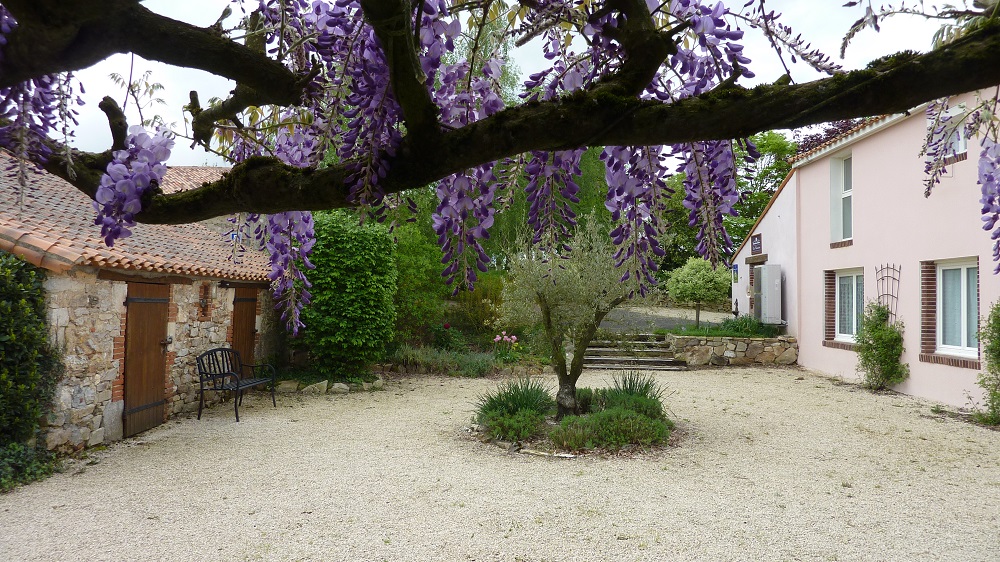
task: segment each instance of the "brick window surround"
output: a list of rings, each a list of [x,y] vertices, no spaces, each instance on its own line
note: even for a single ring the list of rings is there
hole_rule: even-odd
[[[982,368],[979,359],[956,357],[937,353],[937,263],[933,261],[920,261],[921,292],[921,332],[919,361],[924,362],[978,370]],[[979,292],[979,286],[977,282],[977,295]]]
[[[825,347],[854,351],[855,346],[852,342],[835,341],[836,333],[836,282],[837,278],[836,271],[832,270],[826,270],[823,272],[824,278],[824,336],[822,344]]]

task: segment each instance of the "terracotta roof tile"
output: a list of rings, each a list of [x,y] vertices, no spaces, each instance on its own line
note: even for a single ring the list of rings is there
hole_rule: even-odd
[[[32,264],[55,271],[64,271],[75,266],[92,266],[251,281],[265,281],[270,268],[267,256],[248,252],[239,265],[231,260],[232,250],[227,238],[200,224],[176,225],[137,225],[131,237],[117,241],[113,248],[106,247],[93,220],[95,213],[91,200],[67,182],[50,174],[30,175],[22,209],[17,206],[16,181],[2,173],[0,177],[0,249],[22,256]],[[177,191],[198,186],[205,181],[213,181],[227,170],[202,167],[177,167],[170,170],[164,183]],[[5,168],[13,157],[0,151],[0,168]]]
[[[199,187],[205,183],[213,182],[221,178],[224,173],[228,173],[232,168],[226,167],[194,166],[170,166],[163,182],[160,187],[166,193],[171,193],[189,190]]]

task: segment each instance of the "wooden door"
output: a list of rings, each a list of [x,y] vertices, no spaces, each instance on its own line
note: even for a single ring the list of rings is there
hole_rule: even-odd
[[[169,298],[170,285],[128,283],[126,305],[125,372],[124,436],[128,437],[162,424],[164,420],[166,367],[165,362]]]
[[[254,349],[255,345],[257,296],[258,289],[254,288],[236,287],[233,311],[232,331],[233,335],[232,346],[239,354],[244,364],[254,364]]]

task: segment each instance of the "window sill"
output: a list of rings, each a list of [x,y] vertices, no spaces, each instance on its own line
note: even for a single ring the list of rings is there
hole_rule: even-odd
[[[977,370],[981,369],[981,364],[979,360],[975,358],[969,358],[957,356],[944,355],[937,353],[923,353],[919,355],[919,361],[930,363]]]
[[[826,347],[851,351],[854,351],[856,344],[852,342],[833,340],[823,340],[822,345]]]
[[[830,249],[834,249],[852,246],[853,244],[853,239],[843,240],[838,242],[834,242],[830,243]]]

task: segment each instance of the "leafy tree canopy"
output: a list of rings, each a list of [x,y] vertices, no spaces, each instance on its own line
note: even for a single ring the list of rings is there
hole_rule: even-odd
[[[646,291],[663,250],[657,241],[668,225],[662,217],[668,175],[684,171],[683,191],[700,227],[697,252],[717,263],[732,249],[723,224],[740,199],[733,149],[752,133],[910,110],[921,103],[1000,84],[1000,27],[994,1],[930,11],[948,24],[927,54],[904,53],[877,60],[866,69],[844,72],[790,29],[760,0],[732,5],[698,0],[592,0],[449,1],[445,0],[238,1],[240,25],[200,28],[156,14],[137,0],[2,0],[0,7],[0,145],[72,183],[96,201],[103,238],[111,245],[139,222],[184,223],[239,212],[246,230],[259,232],[273,258],[276,291],[294,295],[314,239],[310,211],[352,206],[366,207],[378,219],[407,206],[405,192],[433,184],[438,200],[434,221],[447,280],[467,287],[490,260],[482,245],[494,221],[498,192],[523,180],[534,243],[546,251],[565,246],[574,226],[581,158],[587,145],[600,147],[608,189],[604,200],[613,221],[614,263],[641,294]],[[117,104],[108,97],[100,104],[112,130],[113,144],[101,154],[72,151],[59,142],[74,128],[76,83],[68,74],[117,53],[130,53],[172,65],[200,69],[238,83],[224,100],[201,105],[213,92],[193,92],[189,106],[193,141],[230,157],[237,164],[227,176],[188,192],[166,195],[157,189],[174,141],[169,132],[130,128]],[[930,105],[935,124],[928,139],[928,158],[942,161],[948,139],[960,122],[982,132],[983,210],[988,230],[996,227],[999,160],[991,99],[986,99],[955,120],[943,101]],[[742,52],[743,31],[763,33],[786,60],[803,60],[831,77],[799,85],[785,78],[749,89],[740,84],[752,75],[752,53]],[[552,67],[528,77],[515,101],[502,57],[509,38],[522,43],[536,37]],[[889,16],[919,13],[910,7],[876,10],[849,1],[848,9],[866,9],[846,39]],[[296,299],[287,299],[290,325],[298,325]],[[929,166],[929,192],[943,167]],[[27,166],[15,171],[26,184]]]

